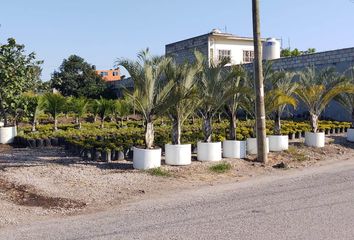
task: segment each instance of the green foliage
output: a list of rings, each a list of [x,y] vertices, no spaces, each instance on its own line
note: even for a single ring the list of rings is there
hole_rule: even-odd
[[[226,162],[222,162],[220,163],[219,163],[209,167],[209,170],[215,173],[224,173],[230,171],[232,169],[232,165],[230,163]]]
[[[117,64],[123,66],[129,73],[134,81],[134,89],[133,93],[126,91],[126,95],[131,98],[136,108],[142,115],[145,121],[145,144],[146,148],[152,148],[154,144],[153,116],[157,116],[165,112],[165,110],[167,97],[174,83],[171,81],[165,81],[162,77],[167,64],[171,61],[171,59],[157,56],[151,56],[148,49],[141,51],[138,55],[138,61],[133,61],[126,59],[122,59],[118,60]]]
[[[58,72],[54,72],[51,81],[51,87],[56,89],[62,93],[65,96],[85,97],[90,98],[97,98],[102,95],[107,87],[104,81],[94,70],[92,65],[88,64],[84,59],[76,55],[72,55],[67,58],[69,59],[64,59],[60,67]]]
[[[4,120],[5,125],[8,125],[8,115],[14,116],[17,108],[19,104],[19,100],[22,93],[33,88],[38,81],[40,73],[40,65],[43,61],[35,61],[35,53],[26,54],[24,45],[17,44],[14,38],[9,38],[7,44],[0,44],[0,112],[1,116]]]
[[[309,48],[309,49],[305,51],[301,51],[296,48],[293,50],[289,49],[291,48],[285,48],[287,49],[282,49],[281,52],[281,57],[293,57],[303,55],[314,53],[316,52],[316,49],[314,48]]]
[[[54,130],[57,130],[57,120],[58,114],[62,113],[65,110],[66,106],[66,98],[61,95],[62,94],[56,93],[48,93],[44,95],[43,105],[44,109],[45,112],[51,115],[54,120]]]
[[[104,128],[104,123],[105,119],[113,113],[115,105],[114,106],[115,102],[112,100],[105,99],[101,97],[101,98],[97,100],[96,99],[94,104],[96,105],[95,108],[97,109],[97,113],[101,119],[101,128]]]

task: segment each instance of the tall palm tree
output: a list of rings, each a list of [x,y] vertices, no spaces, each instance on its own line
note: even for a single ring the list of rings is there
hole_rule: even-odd
[[[252,7],[253,27],[254,49],[254,57],[255,55],[254,63],[254,67],[256,103],[256,114],[257,138],[257,149],[258,155],[257,159],[261,162],[266,163],[268,159],[267,155],[266,138],[266,124],[265,119],[266,115],[265,111],[264,94],[263,80],[262,67],[261,39],[260,34],[260,23],[259,4],[259,0],[252,0]]]
[[[227,79],[226,77],[226,81],[225,88],[229,87],[231,89],[230,93],[231,93],[230,97],[228,101],[226,101],[226,112],[229,117],[229,140],[236,140],[237,116],[237,111],[241,108],[245,100],[247,95],[251,94],[252,89],[246,84],[246,72],[244,68],[240,66],[232,66],[230,70],[231,74]]]
[[[48,93],[44,95],[44,104],[43,102],[45,112],[49,113],[53,118],[54,120],[54,131],[57,131],[58,129],[58,122],[57,118],[59,114],[63,112],[66,106],[66,99],[61,94],[57,93]]]
[[[222,59],[219,63],[215,64],[214,62],[209,63],[205,60],[203,64],[203,68],[198,80],[198,96],[201,101],[197,110],[201,116],[203,120],[203,126],[204,142],[212,142],[212,120],[215,115],[218,111],[225,103],[231,95],[231,92],[229,88],[225,87],[227,83],[227,78],[230,77],[230,73],[225,69],[225,65],[229,63],[229,59]]]
[[[181,136],[182,128],[183,124],[188,118],[195,110],[197,106],[199,101],[196,94],[196,90],[195,86],[197,81],[196,75],[198,74],[201,69],[203,58],[202,54],[199,52],[195,52],[196,62],[193,64],[186,62],[183,64],[179,65],[174,62],[170,61],[165,70],[166,79],[175,83],[172,89],[166,102],[167,106],[167,113],[172,121],[172,144],[181,144]]]
[[[138,54],[138,61],[133,61],[126,59],[121,59],[117,61],[117,64],[123,66],[130,74],[134,82],[134,89],[133,93],[126,91],[126,95],[133,99],[137,109],[143,116],[145,124],[145,147],[150,150],[154,145],[154,132],[153,117],[160,114],[164,111],[163,107],[170,91],[173,85],[173,81],[164,81],[163,78],[164,70],[170,59],[163,57],[151,56],[148,49],[146,49]]]
[[[86,113],[88,109],[89,103],[88,99],[84,98],[85,97],[82,97],[78,98],[72,98],[70,102],[70,107],[71,111],[75,114],[75,123],[77,124],[77,128],[80,129],[81,129],[81,119]]]
[[[321,70],[314,67],[309,67],[299,73],[299,85],[295,93],[302,102],[307,109],[310,115],[310,120],[312,132],[316,133],[318,130],[318,123],[319,117],[327,105],[337,96],[342,93],[353,92],[353,85],[348,82],[345,77],[342,76],[337,73],[334,68],[326,68]]]

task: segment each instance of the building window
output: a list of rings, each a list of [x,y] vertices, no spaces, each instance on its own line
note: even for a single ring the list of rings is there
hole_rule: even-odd
[[[254,51],[246,50],[244,50],[243,53],[243,62],[245,63],[249,63],[253,61],[254,57]]]
[[[220,61],[225,58],[227,58],[231,59],[231,50],[218,50],[218,57],[219,61]]]
[[[119,72],[118,71],[114,71],[113,74],[113,76],[119,76]]]
[[[100,76],[103,77],[108,76],[108,72],[100,72]]]

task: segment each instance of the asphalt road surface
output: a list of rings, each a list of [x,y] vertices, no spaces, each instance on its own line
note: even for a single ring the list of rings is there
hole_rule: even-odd
[[[36,222],[26,225],[0,229],[0,239],[78,239],[82,240],[93,239],[242,239],[263,240],[286,239],[331,240],[354,239],[354,159],[323,166],[297,171],[284,170],[284,173],[273,176],[262,177],[244,182],[204,187],[197,190],[180,192],[137,202],[121,208],[99,213],[64,218],[41,222]]]

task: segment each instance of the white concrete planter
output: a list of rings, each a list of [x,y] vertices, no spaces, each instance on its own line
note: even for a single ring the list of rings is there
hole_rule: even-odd
[[[239,159],[247,157],[246,156],[246,141],[229,140],[225,140],[224,142],[223,140],[223,157],[228,158],[239,158]]]
[[[183,144],[179,145],[165,144],[165,163],[169,165],[187,165],[191,164],[191,144]]]
[[[247,138],[246,142],[247,148],[247,153],[250,154],[257,154],[257,138]],[[269,139],[267,136],[266,141],[266,148],[268,154],[269,152]]]
[[[270,135],[272,136],[268,136],[269,140],[269,150],[272,151],[276,152],[281,151],[288,150],[288,146],[289,140],[288,135]]]
[[[220,161],[222,158],[221,146],[221,142],[206,143],[204,142],[198,142],[197,145],[197,159],[200,161]]]
[[[143,149],[134,147],[133,150],[133,167],[136,169],[144,170],[154,168],[160,167],[161,165],[161,150],[160,148],[156,149]]]
[[[0,144],[9,144],[13,142],[14,140],[14,138],[17,134],[17,129],[14,125],[14,127],[0,127]]]
[[[320,148],[325,146],[325,136],[324,132],[319,132],[315,133],[311,132],[305,132],[305,145],[307,146]]]
[[[347,140],[351,142],[354,142],[354,129],[353,128],[349,128],[348,130],[347,128]]]

